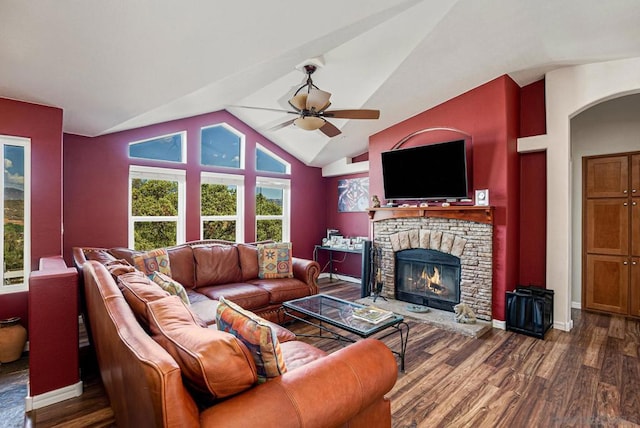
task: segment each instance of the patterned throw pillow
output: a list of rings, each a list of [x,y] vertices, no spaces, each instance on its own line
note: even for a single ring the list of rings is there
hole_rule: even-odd
[[[246,345],[251,353],[256,364],[259,382],[263,384],[267,379],[276,377],[286,372],[286,368],[284,360],[276,333],[266,321],[258,316],[221,297],[217,308],[216,321],[218,330],[228,332],[232,334]]]
[[[134,255],[133,258],[134,266],[139,270],[143,272],[148,276],[151,276],[155,270],[171,277],[171,271],[169,258],[167,250],[162,248],[163,249],[156,249]]]
[[[155,283],[170,294],[179,296],[182,301],[188,306],[191,304],[186,291],[182,284],[174,280],[170,277],[162,273],[158,272],[153,272],[151,279]]]
[[[293,272],[291,250],[291,243],[271,243],[269,244],[258,244],[258,251],[259,278],[289,278],[293,277]]]

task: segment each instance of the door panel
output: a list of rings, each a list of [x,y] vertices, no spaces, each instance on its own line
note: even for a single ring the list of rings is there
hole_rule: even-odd
[[[631,267],[631,273],[630,296],[630,313],[631,315],[640,317],[640,258],[632,258]]]
[[[586,302],[587,309],[593,309],[622,314],[627,314],[628,310],[629,266],[627,257],[599,255],[587,255],[586,291]]]
[[[628,196],[628,188],[629,184],[628,177],[628,156],[616,156],[612,157],[587,159],[585,171],[586,175],[586,197],[590,198],[613,197],[619,197]]]
[[[635,197],[640,197],[640,155],[632,155],[631,158],[631,195]]]
[[[632,198],[631,220],[632,224],[631,238],[632,256],[640,256],[640,197],[636,198]]]
[[[586,209],[586,252],[591,253],[618,255],[627,255],[629,250],[629,228],[628,199],[593,199],[587,200]]]

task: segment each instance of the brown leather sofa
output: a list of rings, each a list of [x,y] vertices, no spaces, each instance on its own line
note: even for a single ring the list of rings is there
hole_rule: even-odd
[[[220,427],[391,427],[390,403],[384,396],[393,386],[397,377],[397,366],[394,356],[385,345],[374,339],[361,340],[329,355],[317,348],[296,339],[294,335],[283,327],[276,329],[287,371],[282,375],[224,398],[212,401],[205,406],[184,381],[184,374],[175,358],[148,333],[139,322],[111,273],[99,261],[89,260],[82,264],[87,315],[91,321],[92,340],[95,348],[102,379],[119,427],[193,427],[197,426]],[[235,378],[251,370],[250,365],[243,367],[225,359],[219,370],[227,377]],[[224,343],[237,340],[227,333],[217,332],[216,339]],[[209,333],[212,328],[198,327]]]
[[[191,302],[191,309],[208,325],[215,323],[215,302],[222,296],[272,322],[278,322],[282,302],[318,293],[317,280],[321,268],[316,261],[292,257],[293,278],[262,279],[258,278],[257,246],[250,244],[240,244],[219,240],[191,241],[193,242],[167,248],[171,271],[171,277],[184,286]],[[123,259],[133,265],[133,255],[141,252],[125,248],[83,248],[75,247],[73,251],[74,262],[79,271],[87,260],[96,260],[102,263]]]

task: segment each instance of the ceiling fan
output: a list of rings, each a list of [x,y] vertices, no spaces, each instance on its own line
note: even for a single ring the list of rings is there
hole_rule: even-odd
[[[319,130],[327,136],[332,137],[339,135],[342,132],[334,125],[325,119],[329,118],[350,119],[378,119],[380,115],[380,110],[362,109],[334,110],[327,110],[331,104],[329,100],[332,94],[319,89],[313,82],[311,76],[317,69],[316,65],[308,64],[303,67],[307,76],[306,83],[296,90],[293,96],[288,102],[294,110],[286,110],[267,108],[243,106],[235,106],[238,107],[283,112],[299,116],[294,119],[288,120],[273,127],[269,130],[275,130],[283,128],[292,124],[297,127],[306,130]]]

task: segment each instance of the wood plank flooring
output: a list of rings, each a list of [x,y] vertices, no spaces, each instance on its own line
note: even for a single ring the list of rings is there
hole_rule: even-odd
[[[640,321],[573,310],[574,329],[570,334],[551,329],[544,340],[495,329],[478,340],[448,332],[408,319],[411,328],[406,358],[406,372],[399,374],[397,383],[388,395],[391,399],[393,426],[397,428],[414,427],[561,427],[567,426],[640,427]],[[31,412],[25,416],[25,426],[41,427],[64,426],[113,426],[113,416],[98,376],[90,371],[83,375],[85,390],[83,396]],[[359,297],[359,285],[337,281],[331,284],[322,282],[322,292],[353,301]],[[304,338],[330,353],[341,346],[339,342],[327,339]],[[293,332],[303,333],[312,328],[297,322],[289,327]],[[392,348],[397,349],[398,338],[390,337],[383,340]],[[6,421],[0,409],[0,421]]]

